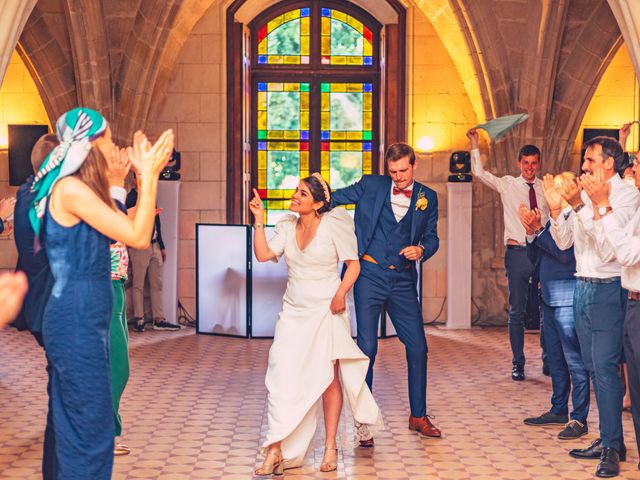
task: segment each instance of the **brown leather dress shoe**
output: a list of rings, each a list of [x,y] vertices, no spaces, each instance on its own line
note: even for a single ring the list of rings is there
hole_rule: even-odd
[[[409,429],[414,430],[426,437],[435,438],[441,438],[441,431],[432,424],[428,416],[421,417],[417,417],[409,416]]]
[[[373,448],[374,446],[374,441],[373,436],[372,438],[365,440],[360,440],[359,442],[359,446],[363,448]]]

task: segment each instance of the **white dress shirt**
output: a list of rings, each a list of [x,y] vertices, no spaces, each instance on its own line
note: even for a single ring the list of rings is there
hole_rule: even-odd
[[[640,292],[640,210],[638,210],[627,224],[618,224],[619,220],[612,212],[606,215],[599,221],[595,221],[596,229],[596,235],[603,235],[611,246],[617,259],[621,266],[621,281],[622,287],[636,292]]]
[[[557,221],[551,220],[552,226],[551,234],[560,249],[565,250],[573,245],[576,259],[577,270],[576,275],[581,277],[602,278],[621,276],[621,266],[616,257],[613,246],[607,241],[603,232],[597,233],[603,226],[602,222],[593,220],[594,212],[592,203],[586,192],[581,191],[581,199],[585,205],[577,214],[569,207],[558,217]],[[608,215],[619,225],[627,225],[640,206],[640,194],[634,186],[622,180],[618,175],[614,175],[609,181],[611,188],[609,199],[613,212]]]
[[[523,246],[525,243],[526,232],[519,218],[519,208],[521,203],[530,208],[529,195],[530,188],[527,182],[522,176],[516,177],[508,175],[498,177],[487,171],[483,167],[479,149],[471,149],[471,166],[473,175],[486,185],[500,194],[503,207],[504,221],[504,240],[505,246],[510,238]],[[542,181],[536,177],[533,183],[538,208],[541,213],[541,223],[545,226],[549,217],[549,210],[542,189]]]
[[[391,205],[396,221],[399,222],[403,219],[407,212],[411,202],[411,198],[406,196],[403,194],[393,195],[393,189],[396,188],[394,183],[392,182],[390,193],[390,197]],[[403,190],[412,192],[414,184],[412,181],[412,184]]]

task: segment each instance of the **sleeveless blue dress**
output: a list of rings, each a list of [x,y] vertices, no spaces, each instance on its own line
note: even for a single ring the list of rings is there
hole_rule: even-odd
[[[47,357],[51,367],[51,383],[50,414],[54,435],[45,436],[45,454],[54,453],[55,464],[53,478],[63,480],[106,480],[111,478],[113,464],[114,428],[108,348],[109,326],[113,303],[110,269],[109,239],[82,221],[71,227],[64,227],[54,220],[47,205],[44,221],[44,240],[54,281],[52,292],[45,308],[43,323],[43,335]]]

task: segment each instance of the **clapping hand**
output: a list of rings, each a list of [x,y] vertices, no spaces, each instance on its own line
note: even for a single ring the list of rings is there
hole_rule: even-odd
[[[162,133],[156,142],[152,146],[145,135],[139,131],[134,134],[134,139],[133,146],[127,149],[129,159],[135,171],[139,173],[141,177],[157,177],[169,161],[174,145],[174,136],[172,130],[169,129]]]
[[[531,210],[522,203],[519,208],[519,214],[520,220],[526,231],[526,235],[532,235],[538,230],[542,229],[541,216],[541,212],[537,208],[532,210]]]
[[[256,223],[262,223],[264,216],[264,205],[259,195],[258,191],[254,188],[253,190],[254,196],[249,203],[249,207],[252,214],[254,215]]]
[[[108,175],[110,185],[117,186],[124,186],[126,178],[130,170],[132,165],[126,148],[116,148],[114,152],[110,159]]]
[[[550,174],[546,174],[543,178],[543,193],[549,207],[550,211],[560,211],[562,208],[562,202],[563,198],[554,181],[554,177]]]
[[[580,178],[576,178],[575,181],[568,179],[564,177],[560,177],[558,181],[558,186],[557,188],[565,201],[573,208],[575,208],[582,203],[581,196],[581,182]]]
[[[469,139],[471,144],[471,149],[475,149],[478,148],[478,144],[479,134],[476,128],[472,128],[467,131],[466,135]]]
[[[610,183],[605,180],[603,172],[601,170],[597,170],[591,175],[584,175],[581,180],[582,185],[592,202],[594,206],[598,207],[609,205]]]

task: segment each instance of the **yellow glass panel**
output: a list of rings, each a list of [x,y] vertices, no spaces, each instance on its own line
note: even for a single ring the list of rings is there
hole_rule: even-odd
[[[359,83],[348,83],[350,84],[346,84],[346,91],[349,92],[362,92],[363,88],[363,85]]]
[[[322,92],[324,93],[321,93],[321,111],[329,111],[330,109],[330,93],[326,92]]]
[[[271,32],[276,28],[283,24],[283,16],[281,15],[277,17],[268,22],[267,27],[267,32],[269,33]]]
[[[267,40],[265,37],[258,45],[258,54],[261,55],[266,55],[267,53]]]
[[[300,57],[298,56],[284,56],[283,59],[283,63],[289,65],[295,64],[299,64],[300,62]]]
[[[300,17],[300,9],[296,9],[291,11],[287,12],[283,15],[284,17],[284,22],[286,22]]]
[[[361,34],[364,34],[364,28],[362,22],[361,22],[350,16],[348,16],[347,20],[347,24],[349,25],[356,30]]]
[[[331,140],[346,140],[346,132],[342,131],[331,131],[330,136]]]
[[[330,145],[330,150],[334,151],[337,150],[346,150],[347,148],[346,149],[347,144],[343,142],[332,142]]]
[[[331,85],[331,92],[346,92],[347,90],[347,84],[343,83],[334,83],[332,84]]]
[[[363,157],[363,172],[368,169],[368,173],[371,173],[372,167],[372,153],[370,152],[364,152],[362,153]]]
[[[346,132],[346,139],[349,140],[361,140],[362,138],[362,132],[360,131],[348,131],[350,132]]]
[[[283,56],[279,55],[270,55],[268,59],[268,62],[271,64],[282,64],[283,62]]]
[[[359,56],[350,56],[346,57],[346,63],[349,65],[362,65],[363,63],[363,58]]]
[[[268,208],[274,210],[282,210],[283,208],[283,201],[281,200],[275,200],[269,202]]]
[[[304,169],[304,171],[308,172],[309,168],[309,152],[307,151],[304,151],[300,152],[300,163],[301,173]]]
[[[372,113],[370,112],[364,112],[363,115],[363,130],[372,130]]]
[[[265,170],[258,170],[258,188],[261,189],[265,189],[267,186],[267,171]]]
[[[267,134],[267,138],[270,140],[282,140],[284,137],[284,133],[283,131],[273,130],[269,130]]]
[[[321,174],[323,178],[324,178],[326,182],[329,182],[330,180],[330,171],[327,169],[321,169]]]
[[[332,55],[331,58],[331,64],[336,65],[346,65],[347,63],[347,58],[346,56],[342,56]]]
[[[283,83],[268,83],[267,87],[268,91],[272,92],[275,91],[283,91]]]
[[[303,130],[309,130],[309,117],[308,112],[305,112],[301,115],[300,120],[300,129]]]
[[[328,112],[321,112],[321,129],[324,130],[329,130],[330,128],[330,113]]]
[[[330,165],[330,152],[326,151],[322,151],[321,154],[321,169],[328,169]]]
[[[301,40],[300,52],[301,56],[306,56],[310,55],[310,46],[309,37],[307,36],[303,36]]]
[[[280,199],[283,198],[283,190],[281,189],[271,189],[273,190],[269,190],[268,194],[269,198],[276,198]]]
[[[284,83],[283,86],[284,91],[294,92],[300,90],[300,84],[296,83]]]
[[[295,190],[293,189],[286,189],[288,190],[283,190],[283,194],[284,198],[290,198],[295,192]]]
[[[349,142],[348,144],[347,142],[347,149],[345,150],[354,151],[361,151],[362,149],[362,144],[358,143]]]
[[[309,109],[309,93],[307,92],[301,92],[300,97],[300,110],[303,111],[308,111]]]
[[[258,151],[258,170],[262,169],[266,170],[267,164],[266,166],[267,158],[267,152],[263,150],[259,150],[261,151]]]
[[[310,17],[303,17],[301,20],[300,27],[300,31],[302,36],[309,36],[310,34]]]
[[[299,142],[284,142],[284,150],[287,151],[298,151],[299,149]]]
[[[344,13],[334,9],[332,11],[332,18],[333,18],[342,22],[347,23],[347,14]]]
[[[268,150],[272,151],[277,150],[283,150],[283,142],[268,142]]]
[[[324,35],[321,39],[321,55],[326,56],[330,55],[330,37]]]
[[[367,93],[362,94],[364,95],[363,102],[363,111],[372,111],[372,93],[367,92]]]
[[[330,19],[327,17],[322,17],[321,22],[321,35],[324,36],[330,36],[331,30],[331,26]]]
[[[257,125],[259,130],[263,130],[267,129],[267,112],[265,111],[260,111],[258,112]]]
[[[259,110],[263,111],[267,109],[267,92],[258,92],[258,96],[257,100],[258,106],[258,110]]]
[[[372,56],[373,54],[373,48],[371,43],[365,40],[364,43],[364,55],[367,56]]]
[[[284,131],[284,139],[287,140],[295,140],[299,139],[300,134],[298,130],[286,130],[288,131]]]
[[[291,203],[291,201],[290,200],[286,200],[284,201],[283,202],[283,209],[287,209],[286,210],[290,209]]]

